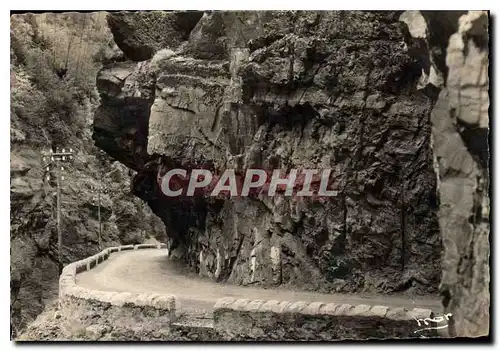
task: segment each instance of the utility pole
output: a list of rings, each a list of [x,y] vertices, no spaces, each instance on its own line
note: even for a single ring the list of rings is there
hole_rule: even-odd
[[[98,213],[99,229],[99,233],[98,244],[99,250],[102,250],[102,234],[101,215],[101,187],[102,185],[101,180],[98,187]]]
[[[59,164],[61,163],[70,162],[73,158],[73,151],[70,147],[69,152],[64,149],[60,151],[56,150],[57,151],[50,150],[50,153],[44,153],[43,158],[44,162],[48,160],[48,164],[45,166],[47,172],[50,172],[51,168],[50,166],[55,166],[56,178],[57,193],[56,197],[57,207],[56,221],[58,240],[58,257],[59,273],[62,273],[63,263],[62,253],[63,249],[63,241],[61,227],[61,183],[64,179],[64,177],[61,173],[65,168]],[[47,180],[50,181],[50,175],[47,175]]]
[[[104,187],[103,183],[103,179],[108,176],[117,171],[119,170],[115,169],[114,169],[109,172],[101,175],[100,179],[98,181],[97,189],[94,188],[96,187],[92,187],[92,189],[97,190],[97,196],[98,218],[99,225],[98,234],[98,244],[99,250],[102,250],[102,229],[101,208],[101,193],[107,194],[108,190]]]
[[[57,216],[56,221],[57,225],[58,245],[58,257],[59,273],[61,273],[63,268],[62,249],[62,242],[61,219],[61,178],[62,176],[60,171],[59,160],[55,158],[56,165],[56,169],[57,199],[56,201],[57,205]]]

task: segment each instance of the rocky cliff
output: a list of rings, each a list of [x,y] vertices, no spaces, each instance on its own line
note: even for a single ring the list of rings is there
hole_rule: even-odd
[[[103,241],[104,246],[142,243],[150,236],[164,239],[165,229],[161,222],[141,200],[131,195],[129,170],[100,151],[92,144],[91,127],[98,97],[94,90],[95,75],[101,64],[92,59],[111,37],[101,14],[66,14],[16,15],[11,16],[11,144],[10,165],[11,185],[10,189],[11,217],[11,334],[14,338],[28,323],[42,311],[46,302],[57,296],[58,264],[58,248],[56,224],[56,198],[55,169],[46,170],[47,162],[42,161],[42,152],[48,152],[52,147],[71,148],[75,151],[75,160],[70,164],[64,164],[61,192],[62,203],[61,224],[63,235],[63,263],[67,264],[100,251],[98,245],[98,186],[102,187],[101,205]],[[69,71],[64,80],[56,75],[55,66],[62,67],[67,59]],[[79,32],[83,38],[79,43],[74,32]]]
[[[434,98],[420,88],[423,68],[428,66],[429,54],[410,33],[399,12],[336,11],[332,12],[267,11],[261,12],[177,12],[121,13],[108,15],[108,22],[116,42],[126,59],[108,63],[98,74],[96,83],[102,100],[95,116],[93,137],[97,146],[137,172],[133,182],[134,193],[145,201],[164,222],[175,253],[201,275],[237,284],[283,285],[324,291],[437,293],[441,272],[441,239],[437,214],[436,178],[433,167],[430,117]],[[157,179],[168,166],[192,167],[209,164],[217,169],[278,168],[332,168],[332,186],[338,195],[325,201],[314,201],[307,198],[269,197],[217,200],[198,197],[171,199],[162,196]]]
[[[489,52],[489,17],[486,11],[451,12],[439,17],[432,13],[414,11],[407,16],[409,26],[413,31],[412,36],[428,48],[429,68],[436,73],[424,77],[424,88],[432,84],[436,101],[431,116],[433,148],[435,168],[438,181],[439,207],[439,220],[444,249],[441,285],[440,290],[445,311],[454,314],[453,322],[450,327],[450,336],[472,336],[489,335],[490,281],[489,263],[490,259],[490,214],[489,195],[490,189],[489,162]],[[441,44],[435,39],[437,28],[445,34]]]

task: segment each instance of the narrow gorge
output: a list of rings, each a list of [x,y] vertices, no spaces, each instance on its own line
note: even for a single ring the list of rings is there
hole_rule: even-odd
[[[489,61],[488,12],[482,11],[309,11],[148,11],[140,12],[110,12],[96,21],[104,48],[95,48],[92,86],[76,109],[90,118],[65,133],[93,156],[77,169],[83,178],[105,174],[88,169],[120,169],[122,177],[102,180],[117,190],[109,195],[107,247],[141,243],[152,238],[166,244],[170,256],[186,265],[191,273],[218,283],[330,293],[364,294],[441,299],[443,311],[455,317],[450,326],[450,336],[487,336],[489,329],[489,222]],[[161,190],[161,178],[170,168],[244,171],[250,169],[332,169],[330,184],[336,195],[328,198],[273,196],[218,198],[204,196],[167,198]],[[62,136],[39,137],[32,143],[15,134],[10,176],[19,183],[29,167],[12,169],[13,160],[35,159],[28,147],[46,145]],[[66,257],[72,262],[96,253],[93,221],[86,240],[79,233]],[[14,206],[33,218],[24,203],[33,197],[15,189],[10,192]],[[30,223],[23,223],[11,236],[12,247],[19,246],[19,237],[39,240],[27,233]],[[35,251],[53,255],[54,235],[45,229],[45,250],[37,242]],[[17,80],[26,66],[13,49]],[[16,112],[12,123],[15,127],[30,119]],[[78,208],[93,208],[85,196],[78,196]],[[65,231],[82,224],[68,215]],[[112,206],[119,194],[122,207]],[[27,128],[34,133],[40,122]],[[83,92],[75,92],[73,98],[80,98]],[[79,245],[87,245],[84,256]],[[135,205],[139,211],[126,210]],[[106,159],[99,167],[99,157]]]

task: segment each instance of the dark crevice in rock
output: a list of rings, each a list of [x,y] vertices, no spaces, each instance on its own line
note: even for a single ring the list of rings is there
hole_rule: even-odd
[[[428,32],[429,36],[428,41],[429,49],[428,53],[429,53],[428,57],[431,58],[436,65],[439,71],[443,74],[445,81],[446,81],[448,73],[448,68],[445,63],[446,57],[446,49],[448,45],[448,40],[452,34],[457,32],[458,26],[458,19],[468,11],[420,11],[422,15],[425,19],[430,30]]]
[[[489,128],[482,128],[477,125],[472,125],[458,119],[457,120],[457,129],[465,144],[470,153],[476,158],[483,168],[487,169],[489,161],[489,141],[488,137],[489,133]]]

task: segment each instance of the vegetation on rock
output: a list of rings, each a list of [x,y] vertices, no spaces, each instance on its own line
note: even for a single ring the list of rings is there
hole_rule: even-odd
[[[73,148],[76,159],[65,167],[62,185],[62,206],[63,258],[65,264],[98,252],[98,214],[97,187],[102,186],[101,204],[103,245],[130,244],[142,243],[150,236],[162,239],[165,234],[164,226],[143,202],[130,194],[130,174],[126,167],[116,162],[93,145],[91,134],[94,111],[100,100],[95,87],[95,77],[103,62],[111,58],[117,52],[105,20],[106,13],[94,13],[28,14],[11,16],[11,234],[11,334],[14,338],[43,308],[45,303],[56,296],[58,271],[55,182],[46,180],[46,176],[55,174],[52,170],[48,172],[40,154],[54,148]]]

